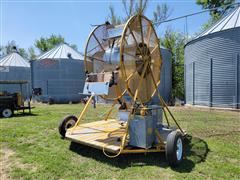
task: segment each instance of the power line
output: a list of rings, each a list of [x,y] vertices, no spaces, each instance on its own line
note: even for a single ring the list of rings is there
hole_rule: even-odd
[[[213,8],[201,11],[194,13],[189,14],[181,16],[166,20],[163,21],[159,21],[153,22],[154,25],[158,25],[159,24],[168,22],[176,20],[185,18],[196,15],[204,13],[211,11],[217,10],[218,9],[222,7],[215,7],[217,8]],[[237,5],[238,6],[240,6],[240,2],[236,3],[234,3],[230,5],[226,6],[226,8]]]

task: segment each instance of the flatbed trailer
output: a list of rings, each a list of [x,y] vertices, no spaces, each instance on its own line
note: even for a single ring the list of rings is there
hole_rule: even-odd
[[[25,110],[28,110],[28,114],[31,114],[31,110],[33,107],[32,108],[29,100],[27,106],[24,105],[24,102],[22,96],[22,85],[28,83],[27,81],[0,81],[0,84],[19,84],[20,86],[20,93],[15,92],[17,93],[0,92],[0,115],[6,118],[11,117],[14,113],[14,111],[22,111],[23,114],[25,114]]]

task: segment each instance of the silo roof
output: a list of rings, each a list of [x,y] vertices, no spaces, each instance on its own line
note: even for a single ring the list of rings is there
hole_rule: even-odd
[[[218,21],[212,26],[206,30],[204,31],[199,35],[194,39],[196,39],[203,36],[217,32],[218,32],[229,29],[240,27],[240,6],[238,6],[231,12],[222,18]]]
[[[8,66],[21,67],[30,67],[30,63],[25,59],[17,53],[15,52],[12,53],[2,57],[1,59],[0,57],[0,66],[6,66],[4,67]]]
[[[72,59],[76,59],[83,60],[84,58],[81,54],[68,45],[66,44],[62,44],[52,49],[41,55],[37,58],[38,60],[43,59],[69,59],[69,56],[70,54]]]

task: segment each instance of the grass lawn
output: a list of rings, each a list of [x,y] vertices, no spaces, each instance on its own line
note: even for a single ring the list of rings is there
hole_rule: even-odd
[[[185,157],[180,167],[174,169],[169,167],[166,161],[164,153],[120,155],[119,157],[112,159],[105,157],[100,150],[82,146],[75,147],[68,141],[60,138],[57,128],[60,120],[65,116],[71,114],[78,114],[84,106],[78,104],[66,105],[51,105],[37,104],[32,116],[21,116],[19,115],[9,119],[0,119],[1,145],[0,159],[1,165],[0,179],[103,179],[240,179],[240,113],[236,112],[201,109],[185,108],[179,107],[171,108],[182,127],[188,131],[189,135],[186,140],[185,146],[186,148]],[[97,116],[101,116],[110,106],[99,105],[96,110],[89,109],[85,122],[97,120]]]

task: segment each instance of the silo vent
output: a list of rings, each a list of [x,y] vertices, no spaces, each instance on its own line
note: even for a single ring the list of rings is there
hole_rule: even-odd
[[[72,57],[71,53],[68,53],[67,56],[69,59],[72,59]]]
[[[12,46],[12,52],[14,52],[18,53],[17,47],[16,46]]]

